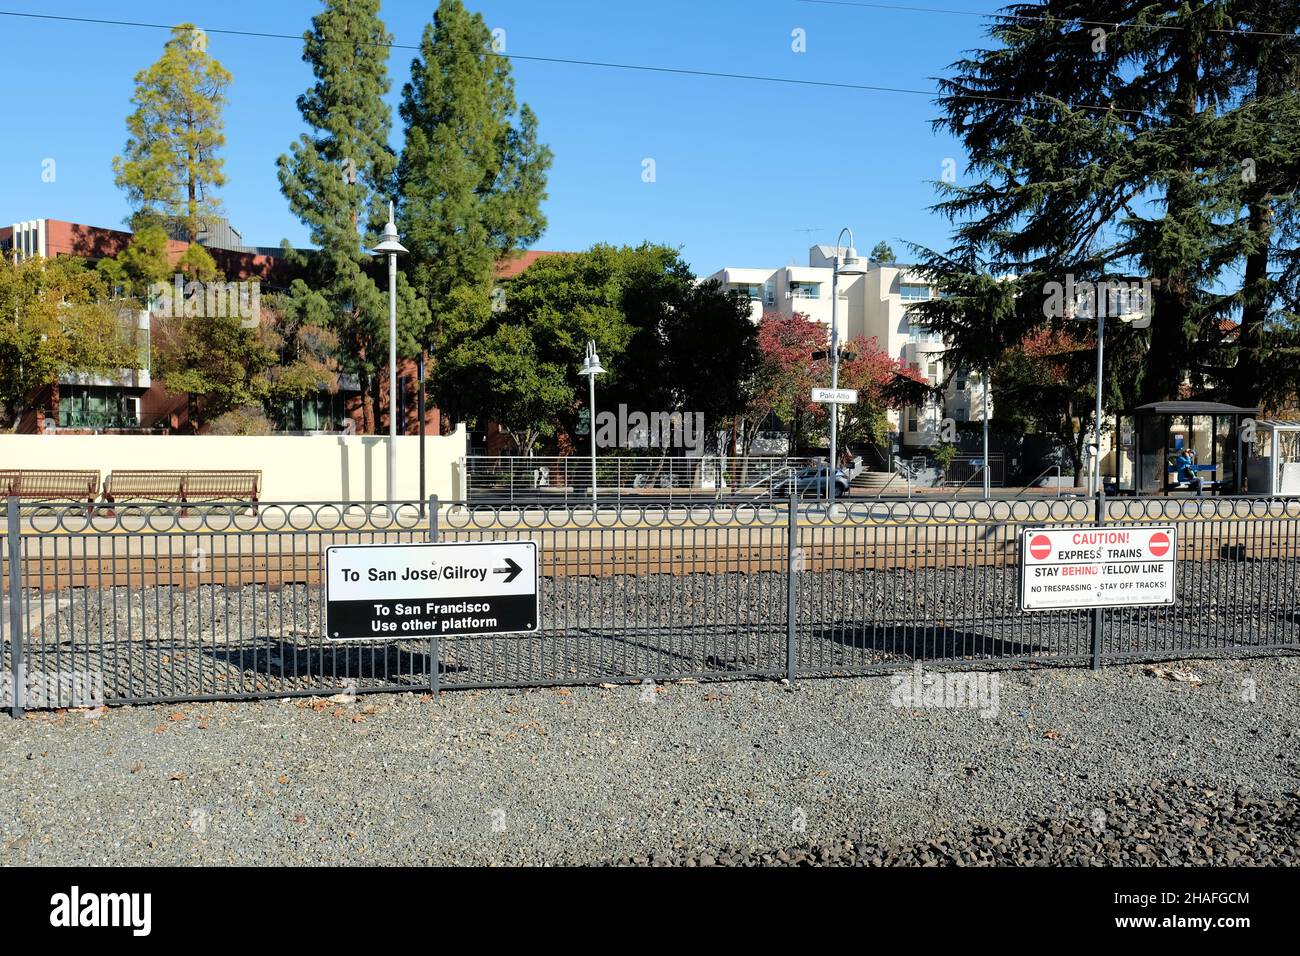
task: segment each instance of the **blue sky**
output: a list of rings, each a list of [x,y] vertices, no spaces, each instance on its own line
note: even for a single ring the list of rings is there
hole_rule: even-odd
[[[880,238],[944,245],[948,224],[928,210],[946,157],[965,165],[958,144],[931,131],[932,97],[515,61],[516,91],[539,115],[541,135],[556,153],[545,210],[550,226],[537,248],[584,249],[596,242],[629,243],[652,240],[680,247],[696,271],[804,262],[810,243],[833,243],[841,226],[849,225],[865,250]],[[508,53],[597,60],[929,90],[953,59],[981,42],[984,18],[777,0],[467,0],[494,27],[504,28]],[[8,79],[1,109],[5,146],[0,151],[0,222],[46,217],[119,227],[129,208],[112,181],[111,159],[123,149],[133,75],[157,58],[166,35],[163,30],[0,17],[0,59]],[[278,191],[274,162],[302,129],[294,100],[311,79],[297,40],[212,35],[209,49],[234,75],[225,117],[227,186],[221,195],[230,218],[251,244],[303,243],[307,236]],[[0,0],[2,10],[168,24],[190,20],[203,27],[301,35],[320,5],[312,0],[281,0],[256,6],[206,3]],[[387,0],[383,14],[398,43],[416,44],[436,0]],[[396,106],[413,52],[396,50],[390,59],[395,147],[401,145]],[[993,11],[997,3],[944,0],[947,10]],[[792,52],[792,30],[806,31],[806,53]],[[654,158],[657,181],[642,182],[642,162]],[[55,182],[42,182],[42,162],[56,161]]]

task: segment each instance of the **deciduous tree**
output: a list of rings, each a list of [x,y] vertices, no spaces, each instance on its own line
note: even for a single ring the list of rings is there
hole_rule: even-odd
[[[108,299],[103,277],[72,256],[46,260],[36,257],[16,264],[7,260],[0,261],[0,404],[4,407],[6,424],[13,427],[27,410],[27,402],[33,393],[68,373],[110,374],[113,370],[136,366],[139,358],[125,329],[126,324],[121,305]]]

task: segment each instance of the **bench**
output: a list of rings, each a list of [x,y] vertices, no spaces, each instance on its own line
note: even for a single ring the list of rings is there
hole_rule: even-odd
[[[237,470],[113,470],[104,481],[103,500],[109,503],[125,500],[141,500],[188,503],[200,500],[219,501],[248,501],[254,505],[254,514],[259,499],[261,472]]]
[[[1166,481],[1166,494],[1170,491],[1192,490],[1193,486],[1191,482],[1178,477],[1178,470],[1171,462],[1167,462]],[[1216,479],[1201,479],[1201,490],[1216,493],[1221,491],[1226,483]],[[1199,474],[1204,473],[1216,474],[1219,466],[1215,464],[1197,464],[1191,467]]]
[[[98,471],[82,470],[0,469],[0,496],[34,500],[85,500],[88,506],[92,506],[99,491],[100,476]]]

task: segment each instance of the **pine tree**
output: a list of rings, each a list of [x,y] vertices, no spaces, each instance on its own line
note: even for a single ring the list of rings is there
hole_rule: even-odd
[[[874,262],[879,263],[893,263],[897,261],[895,252],[886,240],[880,240],[872,249],[869,254],[869,259]]]
[[[190,23],[175,26],[159,60],[135,76],[134,112],[127,119],[129,136],[124,155],[113,158],[116,185],[125,189],[136,211],[130,220],[135,229],[157,222],[194,243],[204,222],[221,211],[213,190],[224,186],[223,161],[218,154],[225,141],[220,113],[226,101],[224,93],[231,82],[231,74],[206,52],[207,35]]]
[[[1233,132],[1239,202],[1246,212],[1247,233],[1245,237],[1235,361],[1227,377],[1232,401],[1244,406],[1293,402],[1300,387],[1300,366],[1295,357],[1296,336],[1289,318],[1300,312],[1300,256],[1296,248],[1296,233],[1300,231],[1300,100],[1300,45],[1295,34],[1300,25],[1300,16],[1293,5],[1264,0],[1245,3],[1242,22],[1255,32],[1228,35],[1237,83],[1245,90],[1246,104],[1237,114],[1241,121]]]
[[[527,105],[517,106],[509,60],[493,52],[491,33],[480,15],[467,12],[460,0],[441,0],[433,19],[423,33],[419,54],[412,62],[410,80],[403,88],[400,113],[405,123],[405,141],[397,173],[401,234],[411,253],[411,279],[437,317],[449,312],[455,291],[463,286],[485,291],[493,285],[495,262],[537,240],[547,224],[540,210],[552,153],[537,141],[537,119]]]
[[[388,144],[392,114],[384,98],[390,88],[386,64],[391,37],[379,16],[379,0],[327,0],[324,10],[312,18],[313,29],[304,35],[304,61],[311,65],[316,82],[296,103],[309,129],[277,163],[281,189],[295,215],[307,226],[317,250],[292,256],[309,277],[292,283],[289,308],[315,316],[339,335],[342,367],[358,376],[362,388],[363,432],[373,433],[380,421],[376,380],[388,350],[388,307],[386,290],[375,282],[385,269],[370,254],[386,216],[386,193],[390,190],[397,158]],[[416,355],[428,322],[428,310],[399,273],[398,355]]]
[[[954,75],[941,83],[942,116],[935,125],[964,140],[977,181],[972,184],[943,183],[941,209],[956,222],[951,260],[987,262],[994,273],[1014,272],[1029,303],[1005,329],[1001,345],[1011,348],[1044,324],[1039,310],[1044,284],[1071,274],[1080,281],[1137,275],[1157,280],[1151,326],[1134,345],[1138,359],[1125,382],[1125,399],[1148,400],[1178,397],[1185,380],[1201,393],[1222,385],[1226,320],[1235,301],[1215,291],[1244,250],[1245,226],[1237,211],[1235,131],[1243,121],[1240,87],[1222,31],[1242,25],[1229,7],[1246,8],[1248,3],[1187,2],[1171,8],[1141,0],[1049,0],[1013,5],[989,32],[996,45],[954,63]]]

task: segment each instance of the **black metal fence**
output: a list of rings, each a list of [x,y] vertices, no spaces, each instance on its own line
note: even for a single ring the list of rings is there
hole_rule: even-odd
[[[791,678],[901,670],[913,665],[1093,664],[1126,660],[1300,648],[1300,501],[1280,499],[1128,499],[1107,501],[1062,498],[1033,500],[851,500],[831,506],[779,500],[493,507],[461,503],[196,505],[40,506],[9,499],[0,550],[3,590],[1,683],[11,708],[241,698],[378,691],[732,677]],[[521,540],[538,543],[542,621],[538,634],[338,643],[323,637],[322,555],[331,544]],[[1122,527],[1155,523],[1178,526],[1178,593],[1176,605],[1097,611],[1021,612],[1018,595],[1019,531],[1040,526],[1091,526],[1099,522]]]

